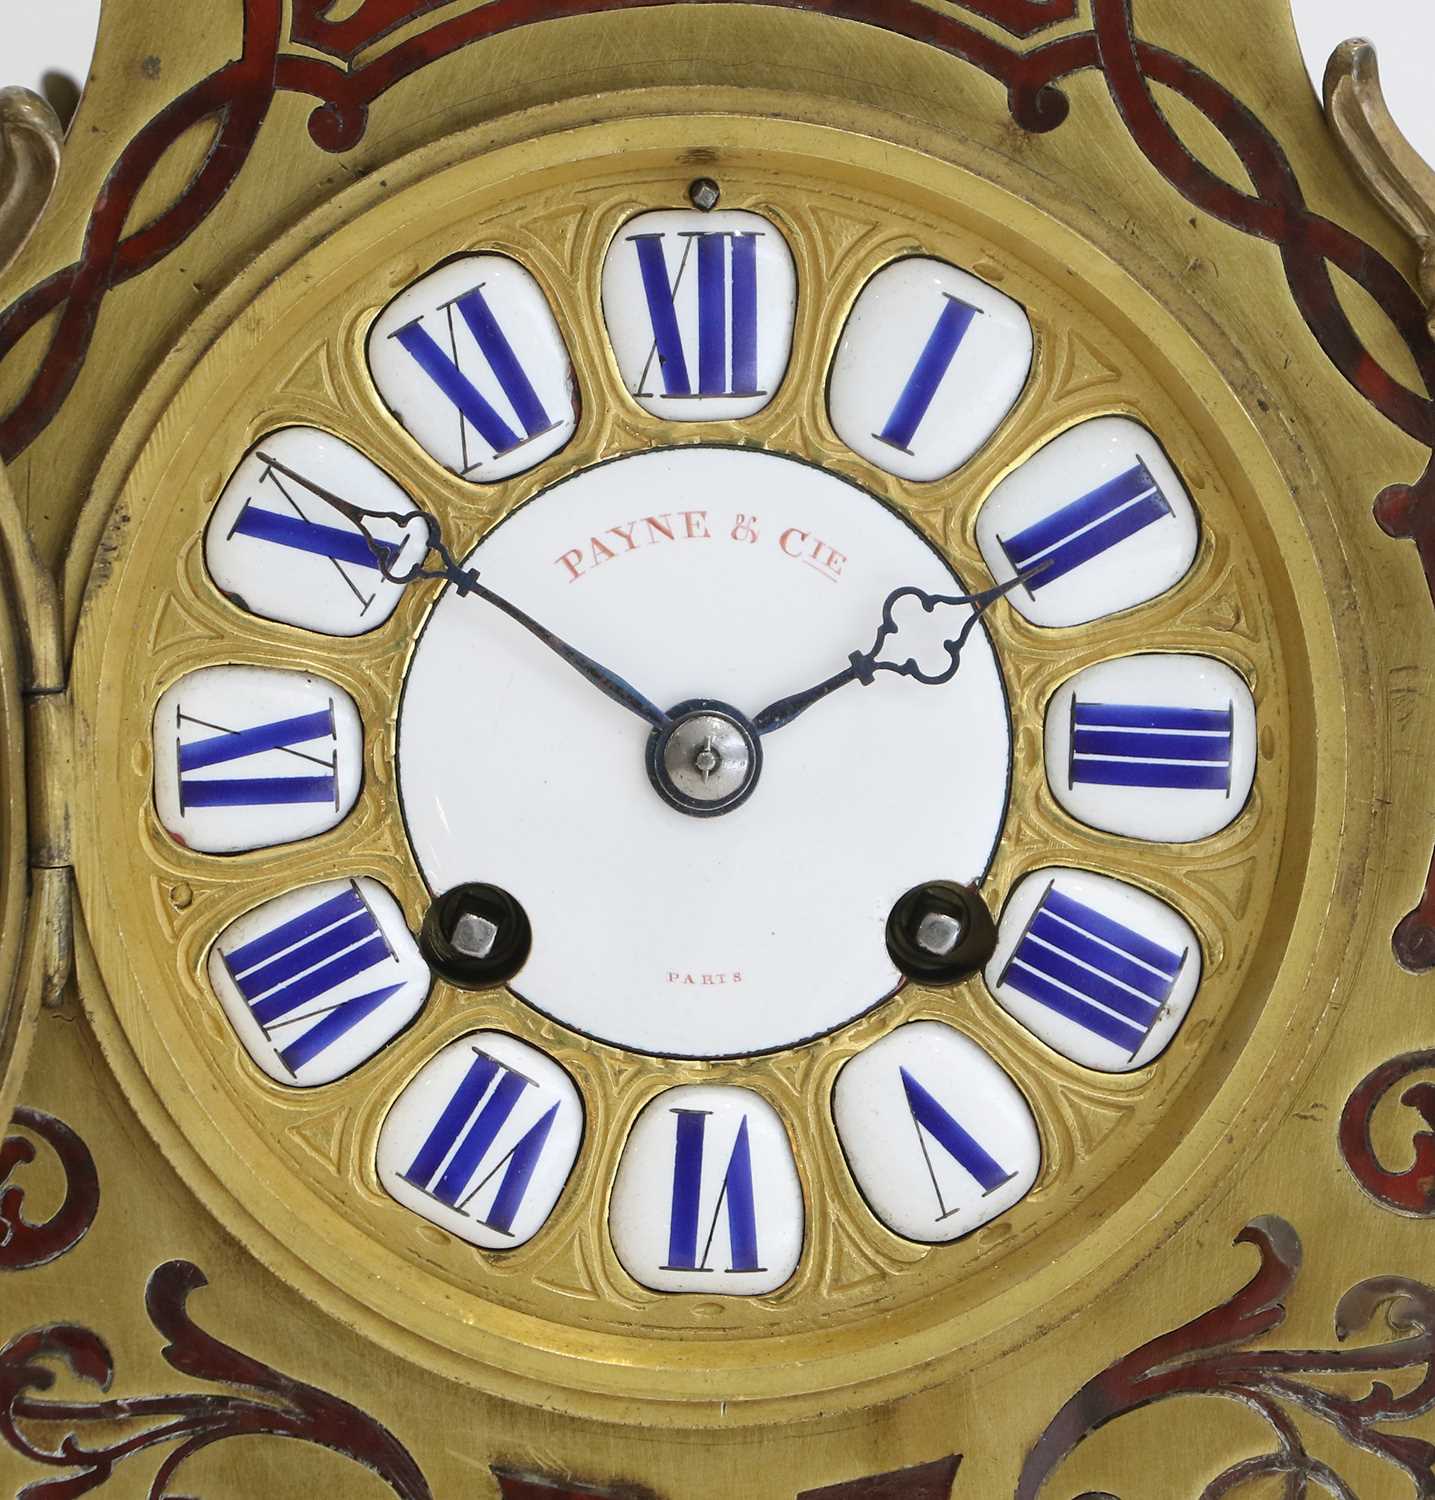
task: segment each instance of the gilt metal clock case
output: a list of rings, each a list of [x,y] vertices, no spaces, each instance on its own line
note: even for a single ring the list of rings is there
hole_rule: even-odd
[[[473,1375],[654,1395],[799,1398],[925,1366],[893,1333],[897,1316],[962,1360],[1021,1336],[1020,1309],[1050,1306],[1073,1281],[1081,1301],[1162,1225],[1120,1213],[1181,1147],[1221,1174],[1198,1123],[1233,1067],[1254,1073],[1229,1086],[1260,1117],[1280,1098],[1292,1008],[1323,1003],[1307,977],[1322,943],[1343,947],[1345,914],[1290,931],[1305,881],[1328,885],[1313,782],[1293,767],[1292,730],[1325,743],[1299,598],[1330,609],[1312,557],[1277,544],[1269,513],[1290,503],[1270,459],[1200,387],[1215,384],[1201,353],[1145,316],[1071,294],[1078,243],[1042,257],[1058,230],[976,179],[913,154],[904,181],[812,124],[674,115],[645,122],[628,106],[617,129],[567,129],[473,159],[466,141],[355,213],[340,202],[320,244],[245,304],[186,381],[126,481],[122,526],[77,642],[77,692],[87,701],[92,799],[79,874],[101,973],[126,949],[135,983],[108,982],[117,1024],[172,1125],[276,1246],[349,1295],[366,1286],[399,1341],[424,1340]],[[976,530],[986,496],[1052,441],[1118,414],[1156,433],[1201,510],[1201,550],[1175,586],[1076,635],[987,611],[1001,676],[970,647],[952,685],[860,684],[763,740],[764,769],[745,807],[711,823],[669,809],[642,782],[644,734],[559,664],[498,636],[484,601],[420,579],[375,630],[337,637],[261,619],[241,588],[216,588],[213,504],[246,451],[284,464],[270,435],[315,426],[359,450],[434,515],[478,576],[665,704],[701,697],[737,702],[756,718],[764,698],[845,665],[862,608],[828,598],[908,583],[899,536],[860,574],[892,506],[969,579],[985,576]],[[995,915],[1029,873],[1067,866],[1117,878],[1162,898],[1199,932],[1200,1002],[1156,1065],[1128,1074],[1079,1068],[1005,1017],[980,979],[953,992],[892,985],[880,922],[852,941],[873,899],[936,874],[979,882]],[[230,925],[265,902],[337,877],[378,881],[418,931],[433,895],[487,875],[529,906],[534,953],[505,989],[472,993],[439,982],[422,1008],[396,994],[387,1046],[364,1045],[341,1078],[310,1088],[313,1068],[262,1079],[214,998],[207,967]],[[796,318],[785,374],[758,412],[696,421],[644,413],[623,383],[602,311],[601,271],[639,212],[682,205],[700,143],[715,152],[724,203],[781,233],[796,263]],[[1256,790],[1223,800],[1231,825],[1198,845],[1161,847],[1082,827],[1055,805],[1042,760],[1043,720],[1057,686],[1092,664],[1136,651],[1214,656],[1254,685],[1262,739]],[[843,1063],[911,1021],[953,1023],[1020,1085],[1037,1118],[1042,1173],[1023,1205],[962,1241],[931,1250],[877,1221],[845,1166],[829,1100]],[[916,486],[859,459],[832,431],[826,411],[834,348],[871,277],[916,252],[978,273],[1028,310],[1036,334],[1032,371],[996,436],[946,479]],[[481,251],[523,266],[541,287],[571,357],[578,418],[561,448],[490,484],[444,470],[400,427],[375,386],[374,335],[395,292]],[[744,1087],[778,1111],[803,1184],[802,1251],[756,1302],[711,1272],[716,1300],[655,1294],[624,1268],[609,1230],[620,1160],[642,1108],[676,1086]],[[377,1176],[379,1131],[408,1080],[449,1043],[497,1030],[557,1061],[581,1093],[583,1150],[552,1218],[529,1243],[484,1254],[391,1199]],[[351,701],[362,730],[330,729],[269,761],[205,760],[203,749],[292,709],[196,674],[231,665],[308,674],[294,703]],[[668,519],[643,551],[565,568],[564,547],[653,512]],[[281,1011],[246,951],[227,967],[264,1019],[332,1014],[337,988]],[[842,546],[840,584],[791,555],[797,530]],[[304,503],[327,470],[290,453],[285,493]],[[687,997],[671,973],[707,975],[734,974],[730,994]],[[244,853],[203,843],[219,814],[242,820]],[[835,876],[847,839],[859,845],[854,900]],[[913,844],[916,824],[937,830],[885,873],[884,846]],[[819,466],[768,479],[758,452]],[[991,704],[971,685],[955,714],[942,705],[985,665]],[[267,804],[315,781],[327,802]],[[250,526],[266,502],[263,476],[244,489]],[[810,611],[809,639],[784,632],[793,608]],[[761,616],[761,638],[742,640],[742,614]],[[681,934],[720,925],[723,946]],[[833,494],[828,474],[868,491]],[[502,292],[478,272],[500,320]],[[642,844],[635,871],[614,855]],[[504,692],[518,670],[538,685]],[[757,947],[744,925],[777,933]]]
[[[42,747],[28,815],[69,840],[29,864],[74,869],[77,1001],[50,996],[31,1070],[47,1110],[84,1076],[152,1141],[116,1181],[159,1170],[261,1290],[280,1286],[294,1322],[262,1333],[276,1365],[333,1330],[348,1398],[377,1413],[430,1476],[416,1481],[387,1447],[362,1457],[399,1494],[449,1493],[469,1466],[501,1494],[1036,1494],[1049,1475],[1127,1493],[1150,1463],[1088,1432],[1163,1395],[1165,1363],[1254,1337],[1221,1245],[1243,1230],[1276,1281],[1329,1235],[1303,1286],[1346,1327],[1395,1296],[1394,1328],[1435,1291],[1365,1279],[1416,1271],[1430,1203],[1397,1172],[1401,1122],[1382,1097],[1423,1068],[1416,1015],[1431,834],[1416,797],[1430,708],[1415,678],[1435,641],[1419,554],[1430,403],[1413,390],[1434,363],[1404,241],[1377,214],[1298,94],[1253,124],[1237,100],[1257,70],[1175,6],[1093,3],[812,15],[780,6],[582,6],[554,19],[420,5],[375,28],[298,5],[276,57],[255,4],[218,139],[256,106],[244,69],[323,103],[277,98],[243,177],[182,236],[197,270],[126,268],[109,299],[154,330],[91,323],[92,352],[61,373],[78,333],[43,317],[90,294],[45,226],[9,277],[25,293],[0,323],[10,484],[28,495],[43,464],[75,502],[35,540],[61,574],[68,680],[28,679],[18,641],[0,643],[1,723],[17,787],[25,712]],[[1275,1459],[1211,1418],[1167,1465],[1173,1490],[1324,1470],[1273,1412],[1284,1398],[1338,1426],[1316,1397],[1254,1395],[1216,1361],[1191,1386],[1254,1403],[1278,1434]],[[126,214],[171,188],[185,212],[223,158],[181,130]],[[1293,92],[1300,66],[1282,4],[1248,16],[1246,39]],[[10,797],[7,933],[18,933],[25,800]],[[154,31],[159,7],[134,4],[102,39],[102,60]],[[176,1253],[133,1224],[111,1265]],[[78,120],[129,117],[100,74]],[[33,937],[28,990],[65,947]],[[1291,183],[1319,172],[1331,203],[1308,209]],[[488,1418],[470,1444],[451,1433],[470,1402]],[[1371,1480],[1410,1462],[1374,1443]],[[353,29],[346,69],[317,59]]]

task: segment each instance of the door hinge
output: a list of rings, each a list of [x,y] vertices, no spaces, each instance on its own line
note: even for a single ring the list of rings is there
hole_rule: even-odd
[[[28,925],[30,982],[38,987],[42,1005],[58,1006],[72,972],[74,956],[71,819],[73,752],[71,702],[68,691],[63,619],[59,591],[54,578],[37,553],[0,468],[0,545],[16,613],[23,655],[20,675],[25,717],[30,898]]]
[[[40,691],[26,695],[29,855],[31,886],[31,930],[36,944],[34,973],[40,988],[42,1005],[58,1006],[73,969],[73,918],[70,786],[73,761],[69,694]]]

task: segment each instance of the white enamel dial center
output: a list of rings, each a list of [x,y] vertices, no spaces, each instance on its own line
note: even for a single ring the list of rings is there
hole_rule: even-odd
[[[398,767],[406,826],[424,878],[436,895],[468,880],[498,884],[523,904],[533,928],[532,954],[511,987],[534,1006],[580,1032],[639,1051],[686,1056],[737,1055],[774,1049],[828,1032],[878,1003],[900,983],[883,938],[892,904],[911,887],[937,878],[975,884],[985,875],[1006,815],[1010,770],[1009,710],[996,657],[984,627],[973,629],[954,677],[936,687],[887,670],[843,686],[755,742],[762,772],[722,816],[691,816],[656,791],[649,767],[650,725],[603,694],[524,629],[481,599],[446,590],[435,605],[409,667],[398,723]],[[716,705],[754,721],[765,707],[845,670],[853,653],[871,651],[889,594],[903,585],[948,597],[965,591],[936,550],[902,518],[853,484],[796,460],[748,450],[694,447],[635,455],[586,470],[535,498],[494,529],[466,560],[485,584],[669,713]],[[726,741],[715,723],[670,764],[698,802],[748,748]]]

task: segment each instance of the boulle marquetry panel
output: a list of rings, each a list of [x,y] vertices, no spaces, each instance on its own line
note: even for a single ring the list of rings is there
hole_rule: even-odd
[[[0,448],[39,554],[5,545],[16,578],[60,562],[65,671],[25,675],[38,638],[26,590],[0,654],[5,729],[23,712],[37,755],[6,760],[7,911],[14,912],[28,815],[32,890],[74,887],[78,922],[9,922],[51,998],[0,1168],[0,1272],[25,1304],[0,1358],[6,1461],[64,1484],[202,1484],[216,1461],[284,1500],[350,1468],[398,1495],[885,1500],[1316,1487],[1363,1496],[1429,1483],[1429,1287],[1420,1280],[1435,1076],[1417,1029],[1431,835],[1422,811],[1432,621],[1413,537],[1425,543],[1433,354],[1407,256],[1288,92],[1300,74],[1280,0],[1248,7],[1227,35],[1161,0],[701,5],[234,4],[232,37],[138,0],[112,27],[75,132],[71,184],[0,297]]]

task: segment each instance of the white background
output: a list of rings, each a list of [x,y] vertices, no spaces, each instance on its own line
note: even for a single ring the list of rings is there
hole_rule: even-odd
[[[1318,83],[1331,50],[1343,39],[1357,34],[1373,40],[1378,47],[1387,96],[1396,118],[1427,159],[1435,163],[1435,91],[1430,88],[1431,69],[1435,62],[1435,7],[1426,0],[1291,0],[1309,69]],[[0,85],[16,83],[39,89],[43,74],[53,68],[81,80],[87,70],[101,0],[43,0],[43,4],[26,4],[21,0],[0,0]],[[1229,13],[1238,20],[1242,0],[1234,0]],[[1214,14],[1217,0],[1200,0]],[[1135,0],[1138,19],[1142,0]]]

